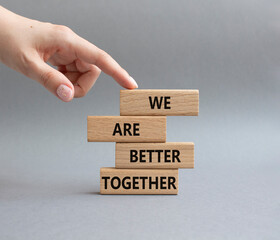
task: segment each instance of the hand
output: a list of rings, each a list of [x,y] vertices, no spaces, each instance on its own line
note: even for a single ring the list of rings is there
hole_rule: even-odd
[[[15,14],[5,9],[0,6],[0,61],[8,66],[32,79],[36,80],[44,86],[51,92],[65,102],[71,101],[73,97],[82,97],[86,95],[100,75],[101,70],[112,77],[122,86],[129,89],[133,89],[138,87],[134,79],[111,57],[105,52],[84,39],[80,37],[67,27],[38,21],[25,18]],[[56,67],[56,69],[47,64],[47,62]]]

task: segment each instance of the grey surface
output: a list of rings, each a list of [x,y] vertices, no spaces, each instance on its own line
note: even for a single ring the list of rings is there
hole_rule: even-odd
[[[202,0],[172,1],[155,0],[65,1],[52,0],[46,1],[16,0],[12,1],[0,1],[2,5],[27,17],[69,26],[76,32],[110,53],[138,82],[140,88],[186,89],[191,88],[200,90],[200,117],[168,117],[167,141],[195,141],[195,170],[180,170],[179,196],[99,196],[99,167],[114,166],[114,143],[86,143],[86,115],[119,115],[119,86],[103,73],[94,88],[85,98],[75,100],[68,104],[59,101],[39,85],[2,65],[0,69],[0,239],[208,239],[279,239],[280,205],[279,181],[280,137],[279,123],[280,119],[280,2],[273,0],[240,0],[230,1],[220,0],[206,1]]]

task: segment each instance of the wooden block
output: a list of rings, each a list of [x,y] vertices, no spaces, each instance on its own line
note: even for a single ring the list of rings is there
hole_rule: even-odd
[[[142,116],[138,117],[126,116],[88,116],[88,123],[87,127],[88,141],[91,142],[166,142],[166,117],[146,117]]]
[[[188,142],[184,143],[168,142],[166,143],[116,143],[115,164],[116,168],[174,168],[194,168],[194,143]]]
[[[103,194],[178,194],[178,169],[127,169],[105,168],[100,168],[100,193]]]
[[[120,115],[125,115],[127,116],[131,115],[135,116],[142,115],[154,115],[177,116],[197,116],[199,111],[199,90],[120,90]]]

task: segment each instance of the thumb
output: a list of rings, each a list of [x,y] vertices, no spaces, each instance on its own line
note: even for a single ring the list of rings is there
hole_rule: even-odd
[[[68,102],[72,100],[74,95],[74,87],[70,80],[63,74],[52,67],[48,65],[48,64],[41,60],[38,60],[34,65],[31,70],[34,72],[32,74],[32,78],[39,82],[41,84],[48,90],[60,99],[65,102]]]

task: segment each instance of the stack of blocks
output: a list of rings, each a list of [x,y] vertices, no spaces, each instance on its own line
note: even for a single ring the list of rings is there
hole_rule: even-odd
[[[190,142],[166,142],[166,116],[197,116],[199,111],[199,90],[120,90],[120,116],[88,116],[87,131],[89,142],[116,142],[115,155],[115,168],[100,168],[100,194],[178,194],[178,168],[194,168],[194,143]]]

